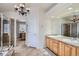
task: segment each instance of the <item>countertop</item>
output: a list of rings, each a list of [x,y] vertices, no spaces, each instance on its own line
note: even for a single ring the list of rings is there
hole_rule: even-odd
[[[60,35],[47,35],[47,37],[54,38],[56,40],[58,40],[71,45],[79,47],[79,38],[68,37]]]

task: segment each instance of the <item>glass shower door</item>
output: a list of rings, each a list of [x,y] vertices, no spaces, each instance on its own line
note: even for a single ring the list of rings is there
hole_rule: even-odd
[[[14,38],[14,20],[12,20],[8,19],[5,15],[1,14],[0,15],[0,56],[4,56],[7,55],[8,51],[10,54],[9,50],[10,52],[12,48],[13,51]]]
[[[0,54],[1,52],[1,16],[0,18]]]
[[[9,23],[8,18],[4,16],[3,19],[3,51],[5,51],[9,49],[10,40],[9,33]]]

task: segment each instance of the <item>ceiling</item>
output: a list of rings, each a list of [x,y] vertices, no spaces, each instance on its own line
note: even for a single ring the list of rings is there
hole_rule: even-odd
[[[17,14],[14,10],[14,5],[18,4],[16,3],[0,3],[0,13],[1,13],[5,14],[6,12],[6,16],[9,17],[17,19],[17,20],[26,21],[26,17],[24,15],[24,17]],[[26,5],[24,6],[31,8],[36,8],[40,10],[43,10],[45,12],[49,10],[50,8],[55,6],[57,4],[55,3],[26,3]]]
[[[58,18],[67,16],[73,14],[75,14],[74,10],[75,12],[75,10],[79,10],[79,3],[26,3],[26,7],[30,7],[28,8],[32,7],[36,7],[39,8],[44,11],[47,13],[45,14],[49,14],[47,15],[53,18],[56,17],[54,18]],[[0,12],[5,12],[12,11],[10,12],[14,11],[14,5],[18,4],[16,3],[0,3]],[[68,10],[68,8],[72,8],[72,10]],[[76,13],[78,13],[77,11]],[[54,17],[52,17],[53,15]]]
[[[57,5],[55,3],[51,4],[53,3],[28,3],[27,2],[26,7],[38,7],[45,11],[46,11],[52,6]],[[14,11],[14,5],[18,4],[16,3],[0,3],[0,12],[4,12],[5,10],[5,12],[10,11]]]
[[[52,8],[46,13],[52,18],[60,18],[70,16],[75,14],[79,14],[79,3],[60,3],[56,5],[54,5],[56,6]]]

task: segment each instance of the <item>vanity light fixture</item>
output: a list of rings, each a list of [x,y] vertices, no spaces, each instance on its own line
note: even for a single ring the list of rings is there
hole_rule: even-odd
[[[21,16],[26,15],[30,12],[30,8],[27,8],[25,5],[25,3],[21,3],[14,6],[15,11],[19,13],[19,15],[23,15]]]

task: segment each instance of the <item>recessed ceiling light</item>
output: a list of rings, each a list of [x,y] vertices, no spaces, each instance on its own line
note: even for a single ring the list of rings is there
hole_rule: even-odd
[[[61,18],[59,16],[56,18]]]
[[[79,12],[79,10],[75,10],[75,12]]]
[[[68,10],[72,10],[74,8],[71,7],[69,8],[68,9]]]
[[[50,16],[53,18],[54,18],[54,16]]]

